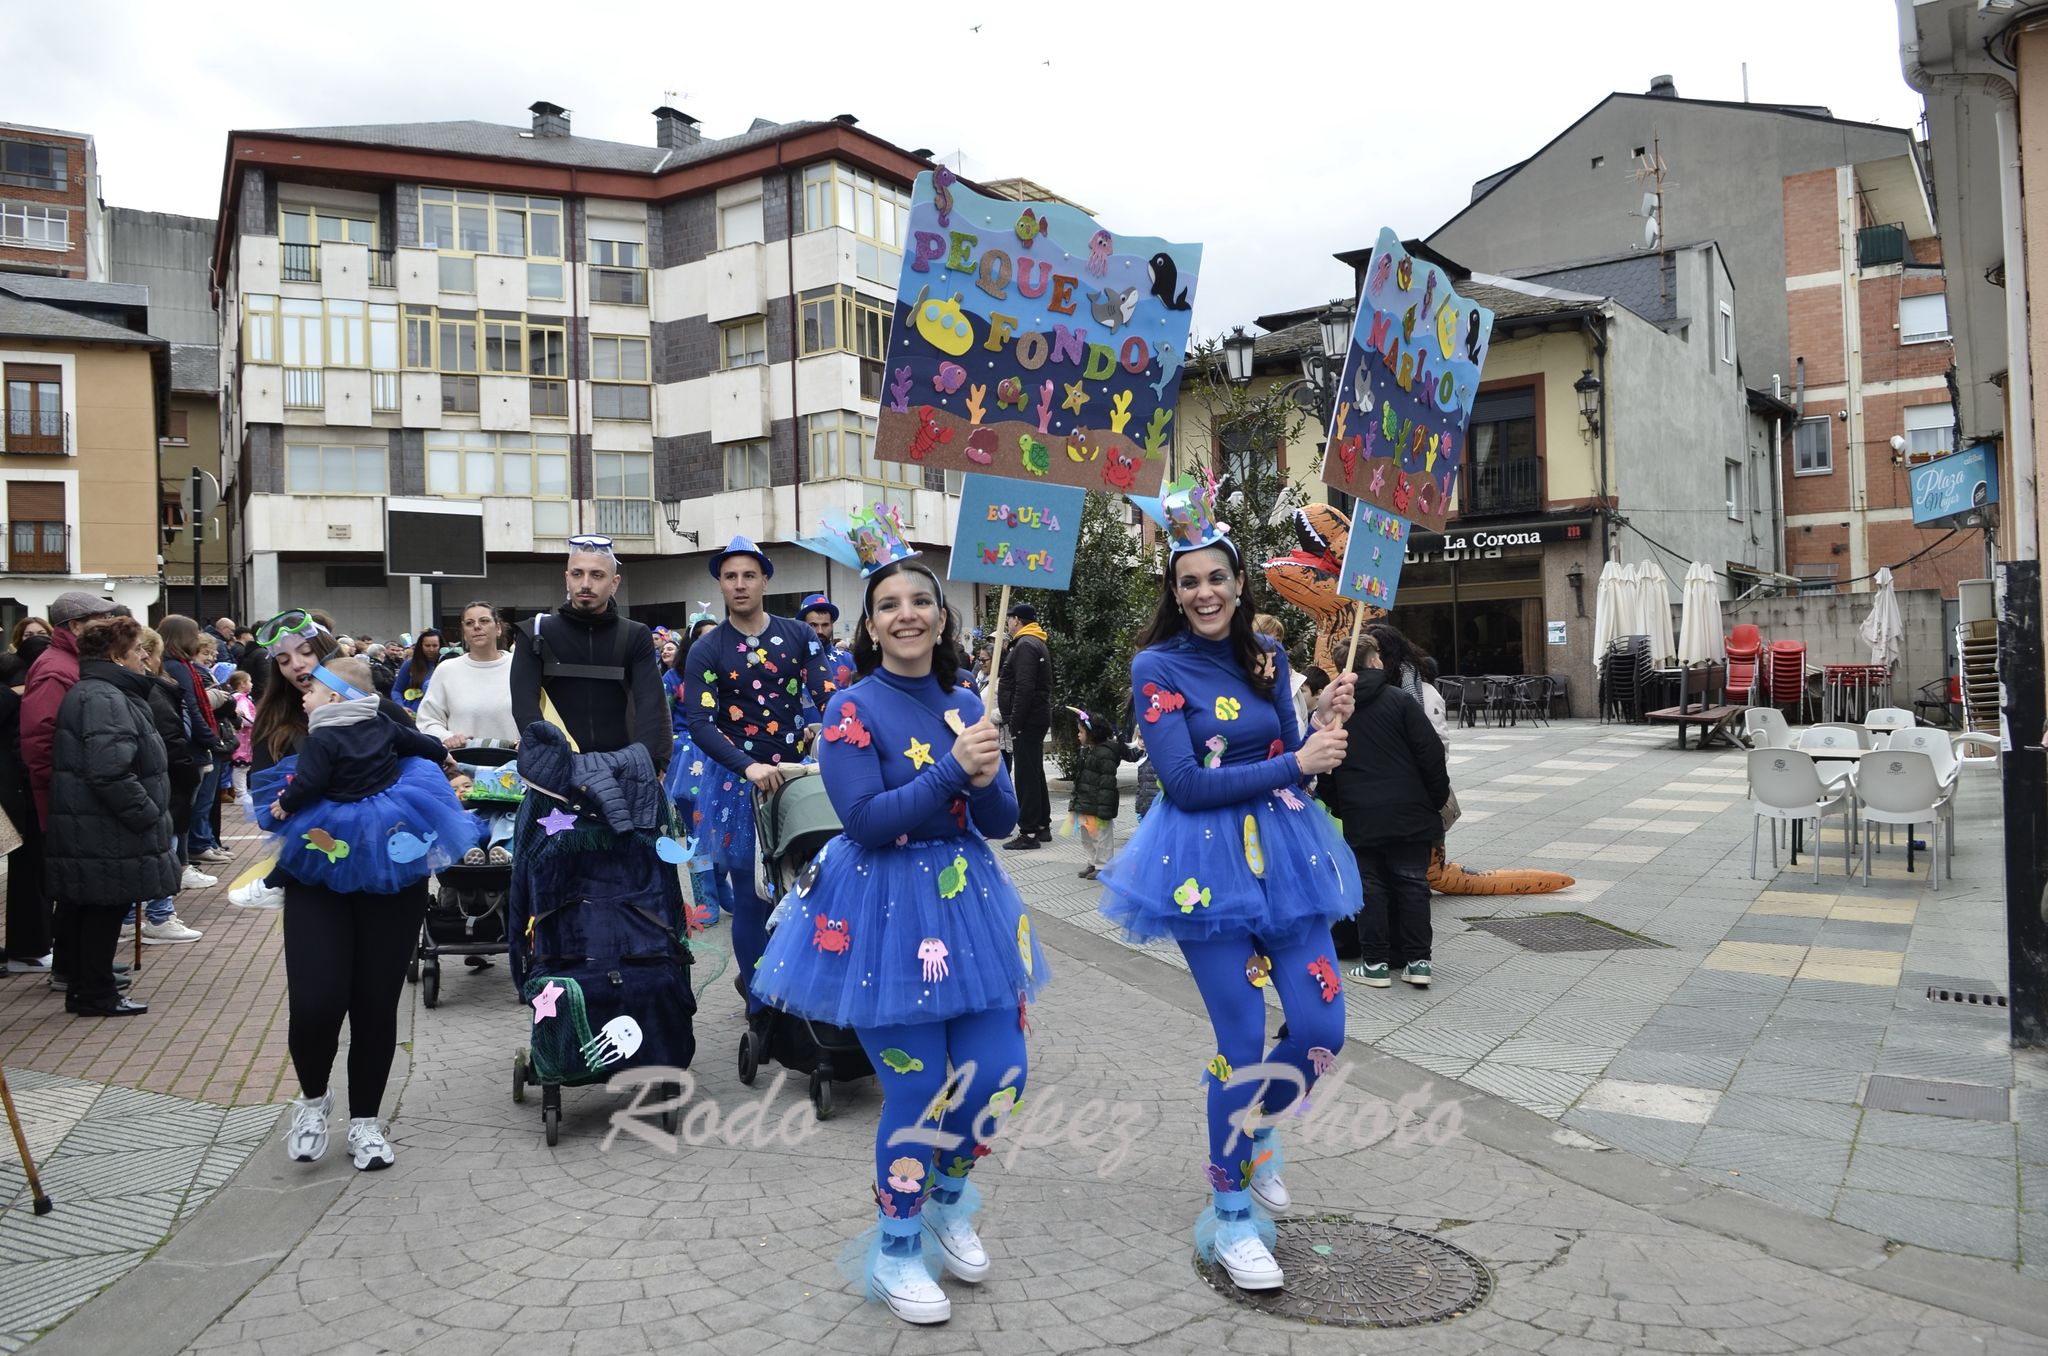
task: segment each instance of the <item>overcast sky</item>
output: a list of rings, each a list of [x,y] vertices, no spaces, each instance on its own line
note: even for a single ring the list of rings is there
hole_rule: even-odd
[[[1027,176],[1094,210],[1111,230],[1205,244],[1196,328],[1210,336],[1259,314],[1319,303],[1350,288],[1331,252],[1371,243],[1383,223],[1405,236],[1426,235],[1468,200],[1471,181],[1528,156],[1611,91],[1640,92],[1668,72],[1684,97],[1741,100],[1745,61],[1752,100],[1827,105],[1837,117],[1912,126],[1921,104],[1901,77],[1893,0],[1718,0],[1706,5],[1588,0],[1324,3],[1080,4],[921,0],[889,5],[669,0],[665,3],[285,6],[242,3],[178,5],[72,0],[64,6],[11,6],[1,44],[0,119],[94,134],[107,203],[213,217],[228,130],[459,118],[525,125],[536,98],[568,106],[577,134],[651,145],[654,107],[668,101],[699,118],[708,137],[734,135],[759,116],[779,121],[857,114],[863,127],[906,148],[931,147],[973,177]]]

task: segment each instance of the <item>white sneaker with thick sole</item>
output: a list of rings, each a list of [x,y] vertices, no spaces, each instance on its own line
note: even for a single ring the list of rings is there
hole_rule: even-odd
[[[198,870],[196,866],[188,865],[184,868],[179,889],[184,890],[209,888],[218,884],[218,878]]]
[[[940,1323],[950,1318],[950,1300],[926,1270],[921,1256],[885,1253],[878,1256],[870,1277],[871,1289],[897,1317],[909,1323],[924,1325]]]
[[[1217,1248],[1216,1259],[1224,1268],[1234,1284],[1245,1290],[1269,1290],[1282,1288],[1284,1281],[1282,1269],[1264,1243],[1254,1235]]]
[[[144,922],[142,929],[143,945],[187,943],[199,940],[203,935],[203,931],[189,927],[175,914],[161,922]]]
[[[969,1219],[961,1214],[932,1206],[928,1200],[921,1216],[927,1236],[939,1247],[944,1269],[957,1279],[972,1284],[985,1280],[990,1268],[988,1255]]]
[[[1248,1188],[1254,1198],[1271,1215],[1278,1216],[1286,1214],[1291,1206],[1291,1195],[1279,1170],[1268,1165],[1254,1171]]]
[[[284,902],[284,893],[281,888],[269,887],[260,878],[228,892],[228,902],[237,907],[267,909],[281,908]]]
[[[347,1139],[354,1167],[360,1171],[378,1170],[391,1166],[395,1160],[395,1155],[376,1118],[353,1118],[350,1123]]]
[[[286,1137],[286,1145],[289,1157],[296,1162],[315,1162],[324,1155],[328,1142],[328,1117],[332,1107],[332,1091],[316,1099],[297,1098],[294,1102],[294,1116]]]
[[[194,862],[209,865],[231,863],[234,859],[233,854],[222,847],[213,847],[195,855]]]

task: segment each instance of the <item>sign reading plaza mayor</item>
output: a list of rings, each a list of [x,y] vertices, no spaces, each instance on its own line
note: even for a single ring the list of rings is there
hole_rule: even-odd
[[[1977,443],[1966,449],[1913,466],[1908,473],[1913,503],[1913,522],[1920,526],[1952,524],[1999,501],[1996,451],[1990,443]]]
[[[876,454],[884,460],[1125,494],[1157,495],[1162,481],[1189,332],[1202,247],[1145,237],[1117,236],[1072,206],[990,198],[969,190],[943,168],[919,175],[914,186],[886,369]]]
[[[1490,340],[1493,316],[1489,310],[1458,296],[1440,268],[1411,257],[1391,230],[1383,228],[1367,271],[1321,473],[1324,482],[1378,508],[1428,528],[1442,530],[1465,457],[1465,435]]]
[[[1033,483],[989,475],[967,474],[963,479],[947,577],[957,581],[1050,589],[1065,589],[1071,580],[1086,491],[1080,487]]]

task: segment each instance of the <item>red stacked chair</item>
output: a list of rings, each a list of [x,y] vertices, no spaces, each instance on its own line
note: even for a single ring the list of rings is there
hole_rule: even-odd
[[[1770,703],[1780,707],[1791,706],[1791,718],[1796,724],[1803,719],[1806,682],[1805,645],[1800,641],[1780,640],[1769,643],[1766,676]]]
[[[1738,623],[1725,639],[1725,650],[1728,661],[1727,693],[1731,699],[1740,696],[1746,705],[1760,705],[1764,687],[1761,680],[1763,652],[1763,642],[1758,628],[1752,623]]]

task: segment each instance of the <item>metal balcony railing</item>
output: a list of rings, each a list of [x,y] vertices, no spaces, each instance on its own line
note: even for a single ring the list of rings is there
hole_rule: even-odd
[[[318,245],[285,243],[280,246],[280,279],[289,282],[316,282],[319,277]]]
[[[395,251],[386,251],[371,250],[370,255],[370,286],[390,288],[395,287]]]
[[[371,401],[373,412],[397,412],[400,407],[400,375],[395,372],[373,371],[371,375],[372,386]]]
[[[599,498],[593,501],[595,512],[595,531],[606,536],[653,536],[654,508],[652,501],[640,499]]]
[[[65,523],[44,521],[15,521],[10,523],[8,565],[10,572],[60,574],[70,573],[70,529]]]
[[[61,411],[36,409],[9,409],[6,416],[5,437],[5,452],[12,453],[64,455],[70,448],[70,415]]]
[[[284,384],[283,405],[289,408],[324,408],[324,374],[321,368],[300,368],[288,367],[283,369]]]
[[[1508,460],[1497,460],[1471,469],[1468,483],[1469,493],[1461,508],[1465,516],[1495,515],[1533,511],[1542,507],[1541,478],[1541,461],[1533,457]]]

